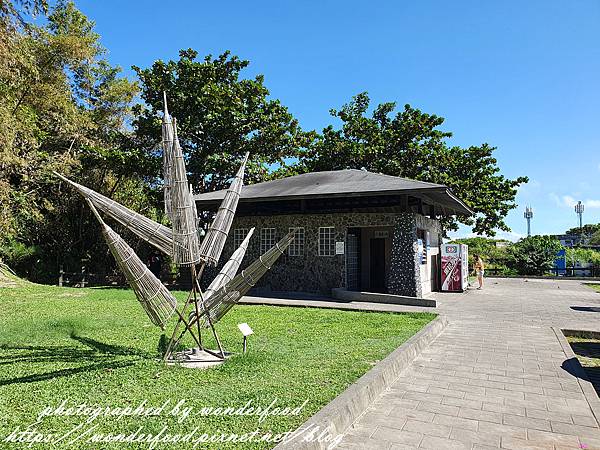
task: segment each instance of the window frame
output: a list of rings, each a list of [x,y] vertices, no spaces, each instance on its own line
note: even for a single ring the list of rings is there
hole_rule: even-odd
[[[306,236],[305,227],[289,227],[289,232],[296,230],[294,234],[294,239],[288,247],[287,252],[288,256],[293,257],[301,257],[305,255],[305,248]],[[301,233],[301,240],[298,240],[297,233]]]
[[[249,232],[249,228],[237,228],[233,230],[233,241],[234,251],[239,248],[242,243]]]
[[[319,227],[318,232],[318,256],[327,257],[334,257],[336,253],[335,250],[336,245],[335,230],[335,226],[326,226],[324,227]],[[327,253],[324,252],[326,243],[322,242],[325,237],[321,230],[331,230],[329,235],[330,241],[328,247],[329,252]]]
[[[262,255],[272,248],[277,242],[277,229],[274,227],[263,227],[260,231],[260,254]],[[270,233],[268,238],[269,242],[265,242],[266,236],[264,232],[268,230]],[[270,241],[270,245],[268,245],[269,243]]]

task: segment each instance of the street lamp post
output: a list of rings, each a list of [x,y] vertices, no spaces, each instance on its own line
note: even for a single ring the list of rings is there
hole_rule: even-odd
[[[526,208],[524,214],[524,218],[526,219],[527,223],[527,236],[530,237],[531,235],[531,229],[530,224],[531,220],[533,217],[533,210],[530,206],[526,206]]]
[[[578,201],[574,208],[576,213],[579,217],[579,223],[580,233],[581,243],[583,243],[583,231],[582,218],[584,210],[584,204],[580,201]]]

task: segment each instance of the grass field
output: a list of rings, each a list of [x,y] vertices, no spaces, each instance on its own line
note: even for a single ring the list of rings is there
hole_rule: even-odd
[[[600,293],[600,284],[598,284],[586,283],[586,286],[588,286],[592,289]]]
[[[223,366],[203,371],[164,366],[157,359],[161,330],[151,326],[131,291],[107,288],[75,289],[24,284],[13,288],[0,288],[0,448],[27,448],[24,444],[6,443],[8,436],[17,439],[16,428],[22,431],[45,411],[40,421],[28,430],[40,433],[20,437],[54,440],[72,431],[59,445],[36,444],[32,448],[152,448],[145,444],[87,443],[94,434],[117,433],[158,433],[166,426],[162,434],[193,433],[194,440],[201,434],[260,432],[282,433],[296,428],[380,360],[434,318],[433,314],[396,314],[259,306],[237,306],[217,325],[225,347],[236,353]],[[93,421],[92,410],[79,409],[80,415],[50,414],[64,400],[71,406],[136,408],[145,401],[144,407],[167,405],[154,416],[125,415],[105,417],[106,410]],[[248,403],[265,408],[274,401],[273,407],[297,407],[307,402],[298,415],[258,417],[254,415],[202,415],[204,407],[241,407]],[[263,442],[203,444],[196,448],[268,448],[274,445]],[[241,337],[236,324],[247,321],[256,333],[250,337],[248,354],[241,355]],[[189,416],[171,414],[173,406],[182,401],[182,406],[192,408]],[[160,444],[154,448],[195,448],[191,443]],[[186,293],[176,293],[181,300]]]

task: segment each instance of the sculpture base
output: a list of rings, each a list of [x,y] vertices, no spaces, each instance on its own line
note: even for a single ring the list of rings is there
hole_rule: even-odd
[[[188,349],[178,352],[172,354],[171,357],[166,360],[167,365],[178,365],[182,367],[196,369],[204,369],[217,366],[225,362],[227,358],[231,356],[231,353],[225,352],[225,360],[215,355],[219,355],[219,351],[210,350],[210,352],[197,348]]]

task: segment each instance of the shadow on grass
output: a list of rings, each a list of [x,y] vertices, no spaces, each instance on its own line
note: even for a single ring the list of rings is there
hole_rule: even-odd
[[[570,345],[576,354],[584,357],[600,359],[600,341],[578,341],[576,342],[570,342]]]
[[[589,312],[600,312],[600,307],[584,306],[571,306],[570,308],[576,311]]]
[[[600,366],[594,366],[584,365],[583,361],[578,360],[578,358],[571,358],[571,359],[564,361],[561,366],[567,372],[575,377],[584,379],[587,378],[594,388],[600,397]],[[578,352],[572,342],[571,344],[576,354],[590,358],[589,354],[583,354]],[[596,355],[598,350],[597,349],[593,351]],[[585,374],[585,376],[580,372],[582,369]]]
[[[124,361],[118,362],[102,363],[67,369],[63,369],[39,374],[35,374],[3,380],[0,380],[0,386],[22,383],[27,383],[43,381],[72,375],[84,372],[91,372],[103,369],[113,369],[125,367],[135,364],[135,361]]]
[[[108,344],[86,337],[71,334],[70,338],[88,347],[74,346],[42,346],[20,345],[0,344],[0,350],[15,350],[21,353],[17,355],[8,355],[0,356],[0,365],[5,366],[22,363],[81,363],[85,364],[78,367],[61,369],[42,373],[38,373],[7,379],[0,379],[0,386],[21,383],[30,383],[74,375],[79,373],[90,372],[101,370],[116,369],[130,366],[141,360],[155,358],[156,356],[137,349],[121,346]],[[9,370],[5,367],[2,372]]]

